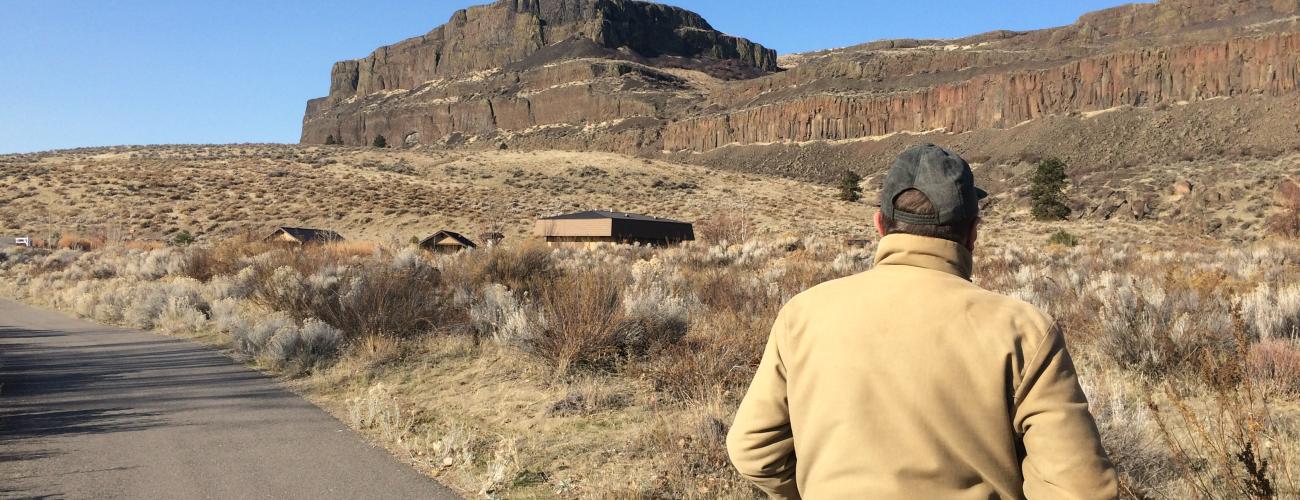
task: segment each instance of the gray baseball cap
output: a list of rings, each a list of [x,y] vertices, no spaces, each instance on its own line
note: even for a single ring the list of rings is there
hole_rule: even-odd
[[[953,152],[932,144],[924,144],[907,149],[894,162],[885,180],[880,194],[881,210],[886,217],[899,222],[921,225],[945,225],[970,221],[979,216],[979,200],[987,196],[986,192],[976,187],[972,170],[966,161]],[[925,194],[938,211],[934,214],[916,214],[895,209],[894,203],[898,196],[909,189],[915,189]]]

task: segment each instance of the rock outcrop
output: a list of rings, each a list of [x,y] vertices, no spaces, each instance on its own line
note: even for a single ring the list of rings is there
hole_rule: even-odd
[[[685,120],[669,125],[665,133],[665,149],[702,151],[733,144],[855,139],[901,132],[945,131],[958,134],[981,128],[1006,128],[1048,115],[1100,111],[1121,106],[1149,106],[1196,101],[1254,93],[1276,96],[1295,92],[1300,84],[1300,34],[1284,34],[1108,54],[1076,60],[1050,69],[985,74],[970,79],[917,90],[868,95],[816,94],[791,100]]]
[[[1025,32],[999,31],[956,40],[888,40],[837,50],[782,56],[753,42],[716,32],[701,16],[679,8],[632,0],[503,0],[457,12],[449,23],[423,36],[379,49],[365,59],[340,62],[334,66],[330,96],[308,102],[301,141],[321,144],[329,134],[355,146],[381,134],[405,146],[593,149],[657,156],[714,166],[822,179],[846,168],[861,169],[881,151],[895,149],[915,135],[963,147],[963,153],[996,161],[1011,155],[1049,154],[1083,161],[1093,168],[1132,162],[1144,144],[1134,142],[1135,130],[1159,138],[1159,158],[1170,160],[1207,153],[1251,155],[1300,147],[1300,136],[1276,113],[1295,109],[1300,80],[1300,0],[1171,0],[1118,7],[1084,15],[1072,26]],[[1052,132],[1051,128],[1080,131],[1082,138]]]

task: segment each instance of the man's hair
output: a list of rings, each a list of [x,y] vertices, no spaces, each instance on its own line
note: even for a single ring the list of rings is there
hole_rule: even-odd
[[[896,221],[889,217],[882,214],[883,223],[886,234],[892,234],[899,233],[943,239],[959,243],[964,243],[968,240],[974,221],[964,221],[953,224],[935,225],[912,224]],[[894,209],[918,215],[931,215],[936,214],[937,210],[927,196],[922,192],[916,189],[908,189],[899,194],[894,201]]]

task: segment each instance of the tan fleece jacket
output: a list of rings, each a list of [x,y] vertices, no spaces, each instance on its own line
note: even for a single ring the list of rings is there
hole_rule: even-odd
[[[1117,497],[1116,475],[1102,447],[1061,333],[1046,315],[1024,302],[984,290],[969,281],[973,261],[967,248],[945,240],[898,234],[882,238],[873,270],[817,286],[793,298],[778,315],[761,362],[727,438],[728,451],[737,470],[774,498],[863,499],[1111,499]]]

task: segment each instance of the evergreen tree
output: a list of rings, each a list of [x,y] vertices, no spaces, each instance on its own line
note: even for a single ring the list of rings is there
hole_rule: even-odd
[[[377,135],[374,140],[372,145],[377,148],[387,148],[387,141],[383,135]]]
[[[172,243],[177,246],[186,246],[191,244],[196,240],[189,232],[185,230],[181,230],[172,238]]]
[[[862,190],[860,183],[862,180],[861,176],[850,170],[846,170],[842,176],[839,185],[839,193],[838,198],[844,201],[855,202],[860,200]]]
[[[1031,212],[1036,219],[1043,220],[1065,220],[1072,212],[1066,202],[1065,189],[1069,180],[1065,170],[1067,165],[1059,159],[1050,158],[1040,162],[1031,180],[1030,192]]]
[[[337,145],[338,143],[337,139],[331,134],[326,138],[325,143],[325,145]]]

